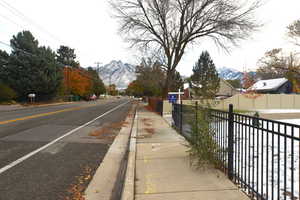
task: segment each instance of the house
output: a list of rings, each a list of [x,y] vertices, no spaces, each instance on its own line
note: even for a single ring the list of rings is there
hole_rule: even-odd
[[[247,89],[249,90],[246,91],[254,91],[258,93],[269,94],[289,94],[293,92],[293,89],[292,84],[288,79],[284,78],[276,78],[278,79],[273,79],[263,80],[257,81],[254,85]]]
[[[229,83],[225,80],[224,79],[220,79],[220,86],[219,90],[216,95],[218,97],[225,97],[225,98],[233,96],[240,93],[240,92]]]
[[[217,98],[221,98],[221,99],[230,97],[240,93],[239,91],[235,89],[232,85],[225,80],[224,79],[220,79],[220,86],[219,90],[216,95]],[[195,98],[193,93],[193,89],[191,88],[190,87],[188,83],[185,83],[184,86],[184,99],[188,99]]]

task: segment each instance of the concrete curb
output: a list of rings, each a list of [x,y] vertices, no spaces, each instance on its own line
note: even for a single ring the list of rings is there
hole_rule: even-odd
[[[120,169],[126,155],[128,148],[128,143],[131,133],[132,127],[133,117],[127,116],[125,122],[131,125],[127,127],[122,127],[119,134],[118,134],[113,143],[110,147],[103,160],[96,172],[92,180],[85,191],[85,195],[84,196],[86,200],[110,200],[113,198],[113,194],[118,177]]]
[[[136,152],[136,140],[138,129],[138,111],[136,111],[132,132],[130,140],[129,152],[128,156],[128,160],[125,178],[124,180],[124,184],[121,200],[134,200],[135,194],[135,172]]]

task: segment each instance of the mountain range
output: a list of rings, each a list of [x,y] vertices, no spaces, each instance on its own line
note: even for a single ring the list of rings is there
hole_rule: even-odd
[[[220,78],[227,80],[233,80],[237,79],[242,80],[243,76],[243,72],[238,71],[238,70],[226,67],[221,67],[223,68],[217,68],[218,73]]]
[[[135,70],[135,66],[127,63],[123,63],[123,62],[119,60],[119,61],[114,60],[109,63],[98,68],[97,69],[98,72],[105,85],[115,84],[118,90],[119,89],[126,89],[130,82],[134,81],[136,78]],[[243,76],[243,73],[235,69],[230,68],[226,67],[221,67],[223,68],[217,68],[218,73],[220,77],[221,78],[227,80],[232,80],[237,79],[242,80]]]
[[[119,61],[114,60],[109,63],[105,65],[98,68],[97,70],[100,77],[103,81],[105,85],[115,84],[117,89],[126,89],[130,82],[134,81],[136,78],[135,70],[135,66],[127,63],[123,63],[123,62],[119,60]]]

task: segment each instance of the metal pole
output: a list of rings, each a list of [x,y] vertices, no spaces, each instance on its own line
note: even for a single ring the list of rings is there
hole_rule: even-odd
[[[182,123],[183,119],[182,121],[183,110],[182,112],[183,105],[182,107],[182,101],[180,101],[180,134],[183,134],[183,130]]]
[[[195,110],[195,116],[196,120],[195,124],[196,122],[196,133],[198,133],[198,101],[194,102],[196,103],[195,108],[196,112]]]
[[[233,106],[231,103],[229,106],[228,124],[228,176],[230,180],[233,180],[233,174],[234,158],[233,160],[234,152],[233,143],[234,125]]]

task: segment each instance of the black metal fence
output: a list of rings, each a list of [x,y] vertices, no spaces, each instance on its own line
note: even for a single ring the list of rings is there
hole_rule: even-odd
[[[300,174],[299,170],[300,166],[299,158],[300,134],[300,126],[298,125],[260,118],[252,116],[234,113],[231,105],[228,112],[210,109],[210,127],[214,130],[212,136],[221,150],[217,152],[216,158],[220,160],[223,164],[223,168],[231,180],[238,185],[253,199],[274,200],[289,199],[294,200],[299,199],[300,184],[299,186]],[[192,124],[191,122],[196,120],[199,113],[198,105],[191,106],[179,104],[174,104],[172,113],[174,124],[178,129],[180,133],[186,137],[191,136]]]

